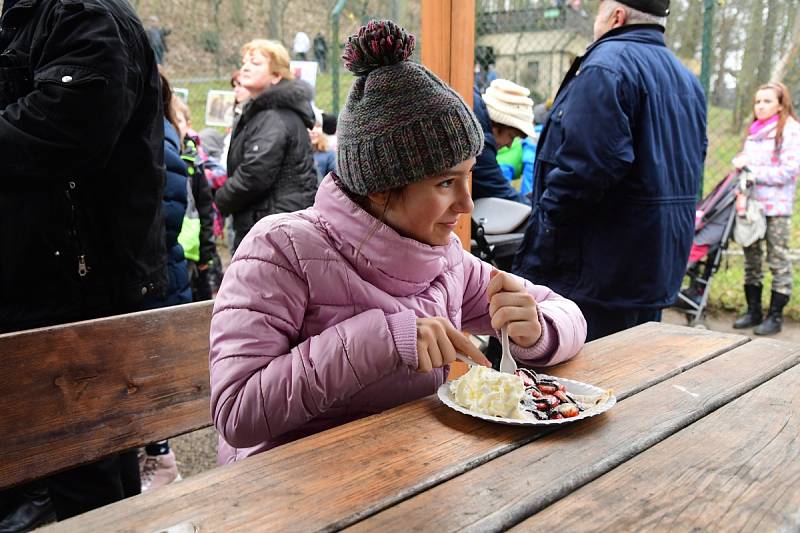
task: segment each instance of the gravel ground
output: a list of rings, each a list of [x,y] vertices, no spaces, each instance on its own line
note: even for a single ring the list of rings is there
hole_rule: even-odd
[[[184,479],[210,469],[216,466],[217,433],[213,426],[205,429],[200,430],[170,439],[170,445],[176,457],[180,474]]]

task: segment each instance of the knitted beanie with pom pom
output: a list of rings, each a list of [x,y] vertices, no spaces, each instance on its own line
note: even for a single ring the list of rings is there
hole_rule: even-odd
[[[472,110],[456,92],[425,67],[408,60],[415,43],[415,38],[392,21],[372,21],[348,39],[343,56],[346,67],[357,76],[338,121],[337,174],[343,186],[353,193],[363,195],[396,188],[440,174],[480,153],[484,141],[481,127]]]

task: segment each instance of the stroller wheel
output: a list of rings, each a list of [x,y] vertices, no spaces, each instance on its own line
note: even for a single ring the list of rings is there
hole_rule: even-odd
[[[694,327],[696,329],[707,330],[709,329],[704,322],[698,322],[691,327]]]

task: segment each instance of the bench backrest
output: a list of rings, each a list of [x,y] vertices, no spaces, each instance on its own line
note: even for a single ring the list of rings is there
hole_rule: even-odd
[[[0,489],[130,449],[210,425],[208,351],[212,301],[186,305],[0,335]]]

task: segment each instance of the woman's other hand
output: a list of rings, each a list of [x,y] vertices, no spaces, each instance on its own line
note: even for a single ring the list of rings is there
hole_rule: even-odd
[[[487,291],[492,328],[498,330],[507,325],[509,336],[514,343],[523,348],[530,348],[540,339],[542,331],[538,316],[537,306],[535,298],[526,291],[521,281],[508,273],[496,270],[492,270]]]
[[[481,352],[466,336],[456,329],[448,319],[439,317],[431,318],[416,318],[417,336],[418,372],[425,373],[453,362],[457,352],[465,355],[477,363],[488,367],[492,365]]]
[[[740,170],[744,168],[748,165],[748,161],[747,157],[743,154],[739,154],[733,158],[732,163],[734,167],[738,170]]]

